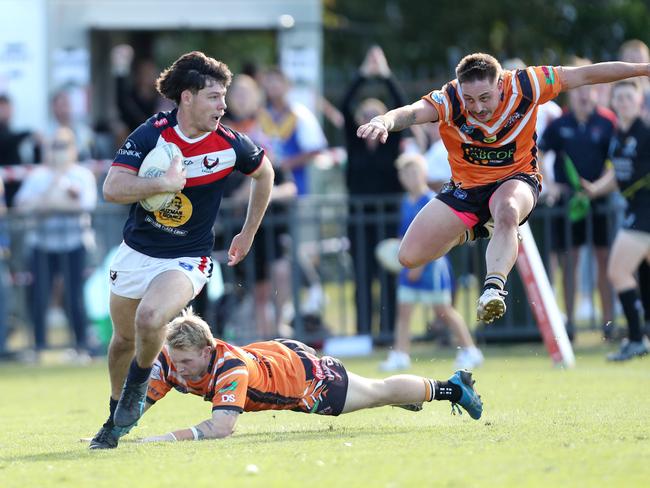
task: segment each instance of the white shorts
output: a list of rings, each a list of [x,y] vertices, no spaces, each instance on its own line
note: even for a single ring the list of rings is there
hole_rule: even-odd
[[[111,292],[116,295],[127,298],[136,299],[142,298],[152,280],[161,273],[172,270],[180,271],[189,278],[193,286],[193,298],[197,295],[208,281],[212,273],[213,265],[212,258],[206,257],[156,258],[138,252],[122,242],[117,251],[111,264],[109,277]]]

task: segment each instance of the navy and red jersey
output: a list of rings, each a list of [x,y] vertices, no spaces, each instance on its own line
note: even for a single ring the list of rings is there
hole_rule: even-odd
[[[220,124],[216,130],[194,139],[189,138],[182,134],[177,122],[177,109],[170,112],[161,112],[152,117],[134,131],[117,152],[113,165],[129,168],[137,172],[147,154],[155,147],[166,142],[172,142],[180,148],[184,158],[183,164],[187,173],[187,184],[167,208],[150,213],[137,203],[132,204],[123,232],[124,241],[130,247],[146,255],[159,258],[198,257],[210,255],[214,241],[213,225],[217,215],[224,189],[225,178],[236,170],[248,175],[254,172],[262,162],[264,151],[247,137]]]
[[[585,123],[579,122],[575,117],[573,113],[569,112],[552,121],[542,135],[538,145],[542,151],[553,151],[557,154],[554,166],[554,178],[557,183],[569,184],[565,169],[565,156],[569,157],[574,164],[579,175],[589,181],[594,181],[602,175],[607,157],[611,138],[614,132],[616,119],[614,113],[605,108],[597,107],[589,117]]]

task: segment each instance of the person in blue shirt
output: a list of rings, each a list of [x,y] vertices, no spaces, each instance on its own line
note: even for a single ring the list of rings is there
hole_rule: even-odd
[[[212,267],[211,253],[214,241],[213,225],[220,205],[226,178],[236,170],[253,178],[246,217],[241,232],[233,237],[228,253],[228,265],[234,266],[247,256],[268,204],[274,177],[272,166],[264,151],[244,135],[230,129],[219,122],[226,109],[225,96],[232,74],[226,65],[195,50],[183,55],[161,74],[157,81],[157,90],[177,105],[176,109],[154,115],[133,132],[118,151],[104,184],[103,191],[106,201],[132,205],[123,231],[124,239],[110,267],[110,313],[113,325],[113,334],[109,349],[109,371],[111,382],[110,415],[90,445],[91,449],[116,448],[119,437],[130,430],[142,414],[150,372],[164,342],[166,324],[180,313],[190,300],[198,294],[211,275]],[[147,154],[156,146],[168,142],[176,143],[184,158],[174,157],[168,172],[157,178],[139,178],[138,170]],[[148,212],[138,202],[143,199],[162,192],[175,192],[176,196],[169,206],[158,211]]]
[[[410,269],[405,268],[400,271],[397,296],[398,306],[398,315],[394,346],[386,360],[379,365],[384,372],[410,368],[410,323],[414,306],[419,303],[425,306],[432,306],[437,316],[451,329],[460,347],[456,359],[456,367],[472,369],[482,364],[484,359],[482,354],[475,344],[462,315],[452,305],[452,270],[448,257],[444,256],[421,266]],[[395,164],[398,170],[398,178],[406,192],[401,204],[400,237],[402,237],[417,214],[436,195],[428,188],[426,159],[421,155],[414,152],[400,155]]]

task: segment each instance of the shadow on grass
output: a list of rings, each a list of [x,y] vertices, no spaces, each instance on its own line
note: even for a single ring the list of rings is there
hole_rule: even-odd
[[[237,434],[229,439],[219,439],[203,441],[199,444],[207,446],[211,445],[218,449],[230,449],[232,445],[241,443],[252,444],[275,442],[317,440],[321,442],[328,439],[345,439],[383,437],[412,433],[414,429],[404,428],[392,428],[388,427],[379,431],[373,427],[360,428],[340,427],[330,425],[326,427],[285,429],[281,432],[273,431]],[[34,463],[46,461],[77,461],[83,458],[98,456],[112,458],[121,456],[120,448],[104,450],[88,450],[84,441],[78,443],[84,448],[80,450],[50,451],[25,455],[11,456],[0,456],[0,470],[6,467],[5,463],[21,462]],[[146,445],[135,439],[125,439],[120,441],[120,446],[131,445]],[[417,430],[420,432],[436,429],[429,426]],[[164,443],[152,443],[149,447],[160,446]]]

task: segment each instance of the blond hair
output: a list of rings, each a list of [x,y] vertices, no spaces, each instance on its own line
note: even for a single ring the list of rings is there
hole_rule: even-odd
[[[355,112],[355,121],[359,124],[363,124],[369,121],[375,116],[384,114],[387,110],[386,105],[380,100],[376,98],[367,98],[361,101]]]
[[[192,307],[188,307],[181,312],[181,315],[172,320],[167,326],[166,342],[170,348],[182,350],[198,350],[208,346],[212,346],[214,342],[214,338],[208,324],[199,316],[193,312]]]
[[[646,43],[638,39],[631,39],[626,41],[620,46],[619,51],[619,58],[623,59],[627,57],[625,53],[634,52],[640,55],[643,60],[647,60],[650,59],[650,49]]]
[[[414,165],[418,166],[426,172],[427,165],[425,157],[418,153],[410,152],[408,153],[404,153],[399,156],[395,162],[395,165],[398,170],[406,169],[409,166]]]

